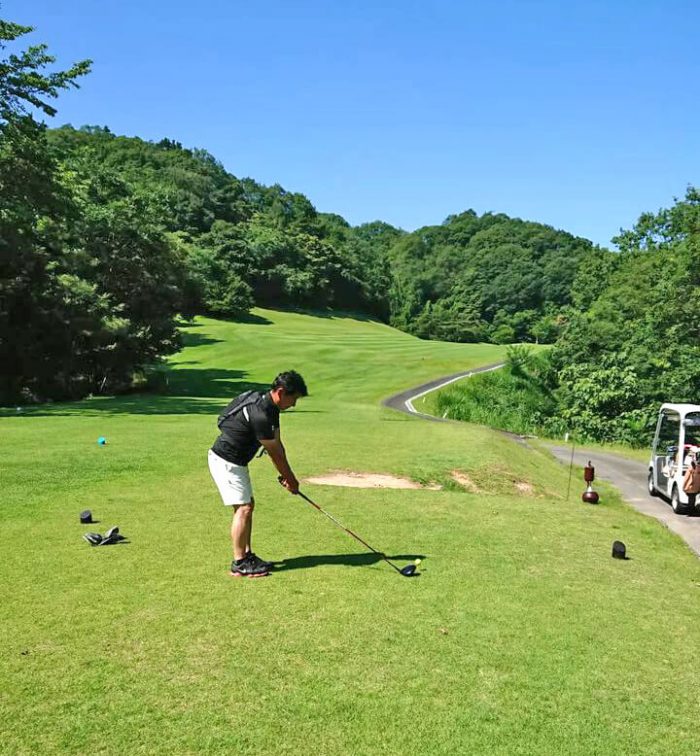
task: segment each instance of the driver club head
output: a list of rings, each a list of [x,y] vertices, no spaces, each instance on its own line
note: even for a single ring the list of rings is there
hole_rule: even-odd
[[[414,575],[416,571],[416,565],[410,564],[400,569],[400,574],[407,577],[410,577]]]

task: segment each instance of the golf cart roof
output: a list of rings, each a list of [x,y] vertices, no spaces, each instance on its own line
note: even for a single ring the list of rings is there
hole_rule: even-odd
[[[696,412],[700,412],[700,405],[695,404],[677,403],[663,403],[661,407],[661,411],[666,409],[678,412],[680,415],[684,416],[690,413]]]

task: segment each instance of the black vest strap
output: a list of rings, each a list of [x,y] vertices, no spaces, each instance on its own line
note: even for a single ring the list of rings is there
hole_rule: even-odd
[[[217,422],[218,427],[221,429],[223,422],[233,416],[246,407],[256,403],[262,394],[258,391],[254,390],[250,390],[242,393],[235,399],[233,405],[224,413],[219,416]]]

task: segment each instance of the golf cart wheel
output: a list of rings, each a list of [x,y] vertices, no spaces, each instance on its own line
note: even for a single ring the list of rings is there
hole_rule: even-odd
[[[679,495],[678,487],[674,486],[672,491],[671,500],[671,505],[673,510],[675,514],[684,514],[686,510],[686,506],[681,503]]]
[[[653,476],[653,471],[650,470],[648,474],[648,492],[651,497],[657,497],[658,493],[654,485]]]

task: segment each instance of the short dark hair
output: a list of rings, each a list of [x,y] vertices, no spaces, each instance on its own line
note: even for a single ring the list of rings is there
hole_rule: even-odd
[[[301,375],[294,370],[290,370],[279,374],[274,380],[271,387],[273,390],[280,387],[284,389],[286,393],[297,394],[305,398],[308,394],[307,387]]]

